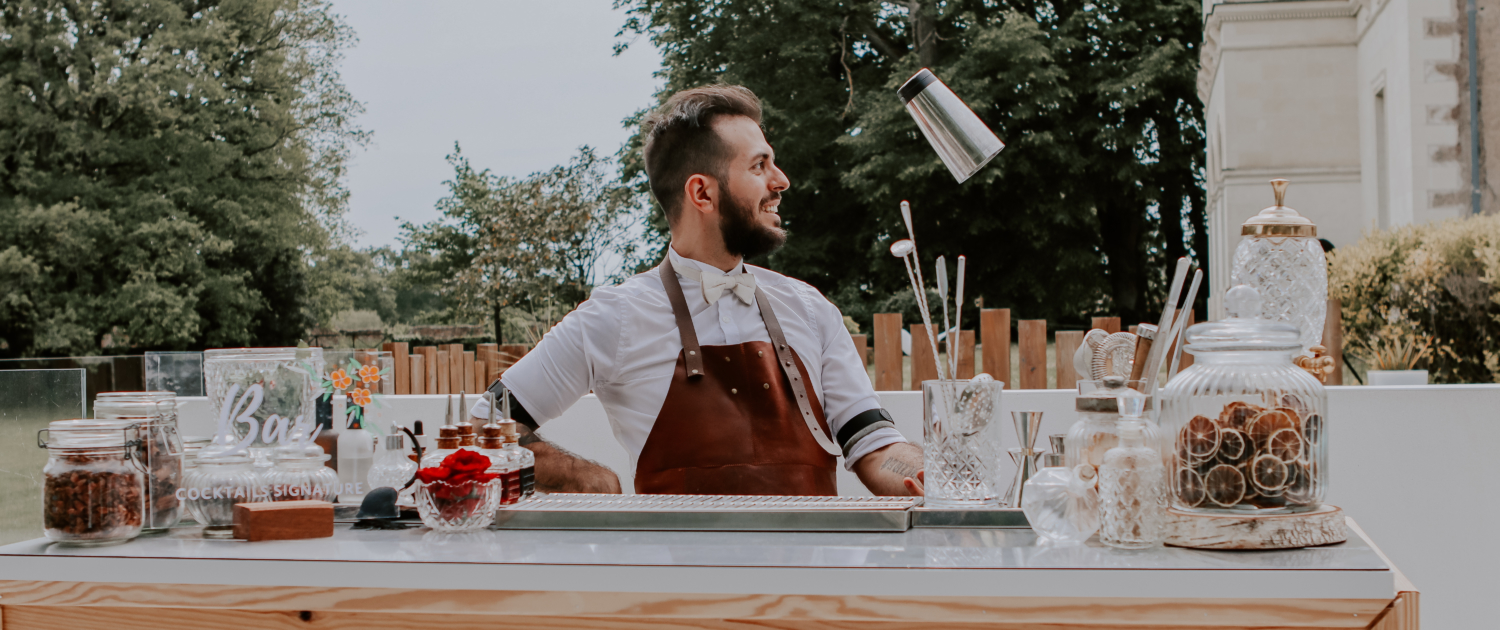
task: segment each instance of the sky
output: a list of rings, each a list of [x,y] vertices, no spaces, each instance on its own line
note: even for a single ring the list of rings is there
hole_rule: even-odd
[[[473,166],[507,176],[521,176],[566,162],[583,145],[595,147],[601,155],[613,155],[631,134],[620,121],[651,103],[661,81],[651,75],[660,67],[660,55],[643,36],[619,57],[612,56],[616,33],[626,17],[607,0],[334,0],[333,7],[357,33],[359,43],[347,52],[340,71],[347,88],[367,109],[357,122],[374,135],[368,147],[353,153],[346,182],[351,194],[349,220],[361,231],[358,246],[397,245],[402,221],[421,223],[439,218],[433,205],[447,193],[444,184],[454,172],[445,159],[458,141]]]

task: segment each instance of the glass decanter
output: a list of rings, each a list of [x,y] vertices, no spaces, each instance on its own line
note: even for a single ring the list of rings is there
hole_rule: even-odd
[[[1119,445],[1109,450],[1099,471],[1100,521],[1100,541],[1109,546],[1127,549],[1142,549],[1160,545],[1165,538],[1167,486],[1165,469],[1159,453],[1145,444],[1144,422],[1139,416],[1143,399],[1121,398],[1120,405],[1126,416],[1119,423]]]
[[[1276,204],[1263,210],[1242,225],[1242,239],[1234,253],[1229,286],[1247,285],[1257,290],[1262,300],[1260,313],[1242,314],[1246,317],[1259,317],[1296,326],[1300,333],[1300,349],[1304,354],[1313,346],[1320,344],[1325,324],[1328,295],[1327,263],[1325,253],[1317,236],[1317,225],[1294,210],[1283,205],[1288,179],[1271,180]]]
[[[404,442],[406,436],[400,433],[398,428],[393,424],[391,433],[384,437],[384,447],[377,456],[375,465],[371,469],[368,476],[371,489],[385,487],[396,489],[399,494],[398,504],[411,497],[411,488],[405,486],[417,471],[417,464],[407,456],[408,452]]]
[[[1033,530],[1044,539],[1061,543],[1082,543],[1099,530],[1099,500],[1092,475],[1092,466],[1083,468],[1090,477],[1086,479],[1079,475],[1079,469],[1068,468],[1065,464],[1065,453],[1057,451],[1045,454],[1042,469],[1026,482],[1021,507]]]

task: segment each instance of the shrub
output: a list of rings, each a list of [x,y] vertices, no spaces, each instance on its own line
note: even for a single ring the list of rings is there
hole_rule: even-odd
[[[1342,320],[1347,348],[1369,348],[1395,336],[1432,340],[1427,366],[1435,383],[1500,382],[1500,292],[1500,216],[1480,216],[1423,225],[1409,225],[1369,234],[1356,244],[1330,252],[1330,296],[1342,301]]]

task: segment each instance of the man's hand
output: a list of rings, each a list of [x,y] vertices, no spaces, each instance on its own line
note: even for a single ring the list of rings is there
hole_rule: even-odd
[[[895,443],[881,448],[859,459],[853,466],[853,470],[872,494],[883,496],[924,496],[924,456],[920,447],[909,443]]]
[[[551,493],[576,493],[621,494],[622,490],[617,474],[607,467],[579,456],[544,440],[524,424],[519,424],[519,445],[532,451],[536,458],[535,475],[537,490]]]

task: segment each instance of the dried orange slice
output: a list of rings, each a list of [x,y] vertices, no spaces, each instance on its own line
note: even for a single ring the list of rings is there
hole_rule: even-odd
[[[1236,401],[1230,403],[1223,408],[1217,423],[1222,427],[1243,430],[1249,421],[1263,412],[1263,408],[1249,403]]]
[[[1298,431],[1290,429],[1283,429],[1272,434],[1268,440],[1265,452],[1285,462],[1291,462],[1301,458],[1303,442],[1301,435]]]
[[[1310,445],[1315,446],[1319,444],[1322,438],[1323,432],[1323,420],[1320,414],[1310,414],[1303,422],[1301,427],[1303,439]]]
[[[1251,464],[1250,471],[1250,478],[1251,484],[1260,495],[1269,497],[1274,496],[1280,496],[1287,486],[1289,475],[1289,468],[1286,463],[1273,455],[1263,454],[1256,457]]]
[[[1182,429],[1179,436],[1179,443],[1184,445],[1188,456],[1195,461],[1201,461],[1212,457],[1219,447],[1219,431],[1217,425],[1210,419],[1202,415],[1193,417]]]
[[[1310,412],[1310,406],[1297,394],[1288,393],[1282,395],[1279,400],[1279,406],[1285,408],[1289,408],[1295,411],[1301,417],[1306,417]]]
[[[1238,430],[1225,428],[1220,430],[1220,444],[1216,456],[1218,462],[1237,466],[1248,461],[1253,453],[1249,441],[1244,433]]]
[[[1246,488],[1245,476],[1235,467],[1221,464],[1214,467],[1203,478],[1207,499],[1214,504],[1223,507],[1231,507],[1239,504],[1244,497]]]
[[[1184,507],[1196,507],[1202,504],[1206,498],[1205,484],[1201,475],[1189,468],[1179,468],[1176,473],[1175,486],[1176,497]]]
[[[1296,429],[1297,425],[1295,414],[1287,410],[1277,409],[1263,412],[1250,421],[1245,430],[1252,443],[1252,448],[1258,453],[1263,452],[1268,445],[1271,435],[1278,431]]]

